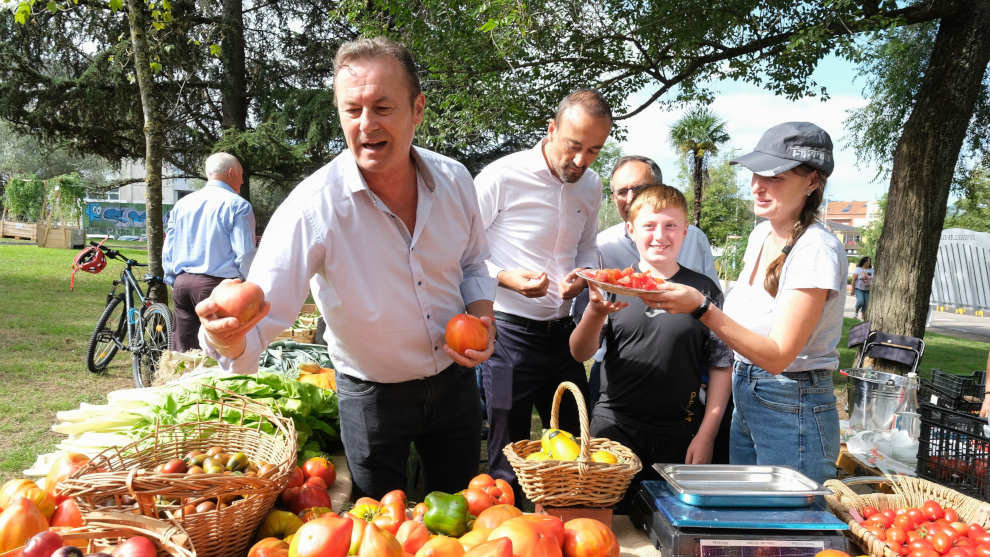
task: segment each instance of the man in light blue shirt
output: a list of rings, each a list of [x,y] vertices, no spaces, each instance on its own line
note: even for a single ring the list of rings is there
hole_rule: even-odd
[[[228,277],[245,279],[255,253],[255,217],[250,203],[239,195],[243,180],[243,169],[237,158],[227,153],[219,152],[207,158],[204,169],[209,180],[202,189],[179,200],[169,213],[162,256],[165,282],[173,286],[175,328],[169,347],[173,350],[182,351],[200,347],[197,335],[200,322],[194,306],[209,296],[215,286]]]

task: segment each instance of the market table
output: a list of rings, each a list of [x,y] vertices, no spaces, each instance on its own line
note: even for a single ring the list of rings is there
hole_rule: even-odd
[[[627,515],[614,515],[612,523],[612,529],[618,539],[620,546],[620,557],[654,557],[660,555],[660,551],[653,546],[646,534],[646,533],[634,526]]]

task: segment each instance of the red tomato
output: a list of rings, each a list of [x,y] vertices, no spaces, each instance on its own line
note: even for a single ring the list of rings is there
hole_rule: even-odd
[[[906,531],[900,527],[896,526],[886,529],[885,540],[899,545],[906,543],[908,539]]]
[[[909,542],[907,546],[911,552],[920,551],[934,550],[934,547],[931,542],[926,539],[917,539]]]
[[[860,515],[867,519],[880,512],[874,507],[870,506],[864,506],[860,511]]]
[[[973,537],[974,532],[982,533],[986,531],[979,524],[973,523],[969,523],[967,527],[969,537]]]
[[[883,516],[888,519],[892,522],[895,517],[897,513],[892,509],[884,509],[879,513]]]
[[[905,531],[911,530],[915,528],[915,524],[909,515],[907,513],[903,514],[897,515],[893,522],[893,526],[900,528]]]
[[[289,551],[290,555],[301,557],[316,557],[326,555],[345,555],[350,547],[352,530],[354,523],[351,519],[322,516],[302,525],[293,536]]]
[[[881,526],[875,523],[868,523],[865,527],[868,532],[872,535],[882,540],[885,539],[885,529]]]
[[[238,278],[223,282],[215,287],[210,296],[218,307],[218,316],[223,317],[236,317],[241,325],[251,320],[257,313],[264,303],[265,297],[264,293],[258,285],[250,282],[241,282]]]
[[[951,522],[955,522],[959,520],[957,512],[954,509],[946,507],[944,510],[944,517],[947,521]]]
[[[313,477],[317,477],[322,479],[327,487],[332,486],[336,478],[336,472],[333,462],[323,457],[311,457],[302,466],[304,476],[308,479]]]
[[[496,498],[491,495],[482,489],[474,488],[469,488],[461,492],[464,496],[468,503],[469,509],[469,513],[476,516],[486,509],[492,506],[496,503]]]
[[[146,537],[138,535],[127,539],[126,541],[115,548],[112,554],[113,557],[157,557],[157,549],[154,543]]]
[[[918,550],[908,552],[908,557],[939,557],[939,553],[931,549],[927,549],[923,550]]]
[[[888,549],[898,555],[907,555],[907,550],[906,546],[892,543],[888,541],[889,542],[884,542]]]
[[[251,547],[248,553],[247,557],[288,557],[290,545],[281,539],[273,537],[267,537],[260,540]]]
[[[21,557],[49,557],[52,553],[63,545],[63,539],[58,533],[48,530],[37,533],[30,538],[21,553]]]
[[[78,527],[83,525],[83,521],[80,509],[73,498],[68,498],[58,504],[50,522],[50,526],[69,527]]]
[[[477,545],[464,554],[464,557],[512,557],[512,548],[511,541],[507,538],[500,538],[495,540],[490,541]]]
[[[463,354],[468,349],[483,351],[488,347],[489,334],[487,326],[479,318],[466,314],[457,314],[447,322],[445,332],[445,340],[448,346],[456,352]]]
[[[295,466],[290,474],[289,481],[286,487],[289,488],[298,487],[302,486],[305,480],[305,476],[301,467]]]
[[[941,554],[947,552],[952,545],[952,541],[948,534],[944,532],[938,532],[932,535],[928,539],[931,541],[932,545],[937,552]]]
[[[407,520],[400,525],[395,537],[402,544],[403,550],[411,554],[415,554],[430,538],[430,533],[423,523],[413,520]]]
[[[921,509],[912,507],[913,508],[908,509],[906,513],[911,519],[915,525],[919,525],[924,522],[925,522],[926,518],[924,514]]]
[[[933,500],[928,500],[923,503],[921,508],[923,512],[929,520],[936,520],[944,516],[944,510],[938,502]]]
[[[879,524],[883,529],[890,527],[893,523],[893,519],[896,517],[889,517],[883,514],[877,514],[870,517],[869,521]]]
[[[597,520],[586,518],[578,518],[570,520],[564,524],[563,554],[567,557],[618,557],[620,550],[619,544],[615,535],[606,525]]]
[[[990,557],[990,545],[981,543],[976,547],[975,555],[982,557]]]
[[[966,547],[957,546],[950,549],[945,555],[948,557],[974,557],[975,554]]]

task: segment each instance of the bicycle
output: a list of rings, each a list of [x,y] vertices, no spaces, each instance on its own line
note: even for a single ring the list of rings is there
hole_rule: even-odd
[[[147,284],[146,290],[142,290],[132,271],[132,267],[144,267],[148,266],[125,256],[116,250],[91,241],[90,245],[102,252],[109,259],[113,259],[126,263],[119,279],[115,279],[107,296],[107,303],[89,340],[86,357],[87,368],[94,373],[102,373],[120,349],[132,352],[132,368],[135,385],[139,387],[151,386],[163,351],[167,350],[173,330],[172,313],[166,304],[150,302],[147,296],[152,287],[163,283],[161,278],[147,273],[142,281]],[[123,292],[117,292],[119,286],[123,286]]]

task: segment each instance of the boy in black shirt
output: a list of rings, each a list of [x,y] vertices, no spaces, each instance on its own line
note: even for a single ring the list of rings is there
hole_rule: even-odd
[[[585,361],[598,349],[601,337],[605,337],[607,349],[603,364],[602,394],[593,411],[590,429],[591,436],[608,438],[628,446],[643,461],[643,470],[636,480],[658,478],[652,463],[682,463],[695,464],[711,462],[713,445],[731,389],[732,352],[698,320],[687,314],[672,314],[649,308],[636,296],[620,302],[613,293],[606,297],[589,283],[589,304],[570,339],[571,353],[576,360]],[[640,191],[629,209],[628,230],[640,254],[638,270],[671,281],[695,287],[720,307],[722,303],[722,293],[709,277],[677,265],[677,257],[688,229],[686,201],[680,191],[668,186],[651,186]],[[707,374],[709,378],[707,401],[699,401],[701,380]]]

